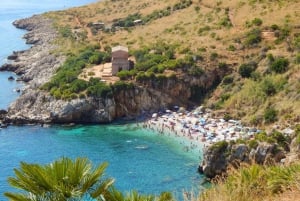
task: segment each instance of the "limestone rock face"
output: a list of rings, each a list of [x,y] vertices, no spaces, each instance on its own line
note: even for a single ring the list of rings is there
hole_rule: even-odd
[[[209,178],[212,178],[223,173],[227,170],[228,163],[227,158],[224,152],[216,151],[218,150],[207,148],[204,152],[204,156],[201,167],[203,174]]]
[[[263,142],[258,145],[256,149],[250,149],[247,145],[243,144],[237,144],[230,146],[228,146],[220,152],[220,150],[210,147],[204,151],[204,157],[201,165],[199,169],[203,172],[203,174],[210,178],[212,178],[223,173],[225,173],[229,166],[238,167],[242,163],[246,163],[250,164],[254,162],[258,164],[272,164],[281,162],[281,160],[285,158],[286,154],[283,149],[279,148],[279,146],[275,143],[271,144]]]
[[[256,149],[255,150],[253,149],[250,153],[250,158],[258,164],[271,164],[275,162],[280,162],[281,159],[285,158],[285,154],[283,150],[279,148],[280,147],[276,144],[260,143]]]
[[[75,99],[71,101],[57,100],[44,91],[28,89],[19,99],[10,106],[8,115],[7,116],[12,122],[17,124],[30,123],[69,123],[73,122],[84,123],[99,123],[110,122],[114,117],[115,111],[114,102],[109,99],[94,99],[90,98],[82,99]]]
[[[230,155],[229,160],[231,163],[236,162],[241,163],[239,162],[244,162],[248,163],[250,162],[249,155],[249,147],[247,145],[243,144],[236,144],[238,145],[233,145],[231,150],[231,154]]]

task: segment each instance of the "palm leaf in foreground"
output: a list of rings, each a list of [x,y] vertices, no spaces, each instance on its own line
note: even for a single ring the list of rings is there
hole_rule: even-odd
[[[109,195],[109,191],[115,180],[108,178],[102,181],[101,177],[104,175],[104,171],[108,164],[107,163],[103,163],[94,169],[90,161],[85,158],[78,158],[73,161],[68,158],[62,158],[48,165],[30,164],[23,162],[21,164],[20,169],[14,169],[15,177],[10,177],[8,181],[10,185],[23,191],[18,193],[6,192],[5,196],[11,200],[18,201],[40,200],[49,201],[59,200],[60,201],[73,199],[72,200],[76,199],[80,200],[85,197],[89,197],[96,198],[100,196],[104,197]]]

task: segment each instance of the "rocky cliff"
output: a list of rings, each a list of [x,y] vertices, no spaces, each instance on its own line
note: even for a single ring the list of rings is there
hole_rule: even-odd
[[[262,165],[269,165],[281,163],[290,163],[295,160],[299,160],[299,144],[295,142],[296,139],[294,138],[285,150],[276,143],[261,142],[255,147],[251,147],[245,144],[237,144],[231,145],[227,143],[218,143],[208,148],[204,151],[204,155],[202,163],[199,167],[199,171],[205,175],[209,178],[213,178],[218,175],[226,173],[227,169],[234,167],[239,167],[243,163],[249,164],[254,163]],[[289,145],[291,148],[290,150]]]
[[[163,80],[159,85],[156,81],[151,81],[144,83],[136,83],[133,88],[120,90],[114,93],[112,97],[102,98],[89,97],[81,99],[74,99],[69,101],[56,99],[47,92],[39,89],[44,83],[48,82],[59,67],[65,60],[64,56],[50,53],[58,47],[53,42],[58,34],[52,25],[52,21],[39,15],[37,15],[29,18],[15,21],[14,25],[19,28],[28,30],[24,37],[28,44],[33,44],[29,50],[14,52],[9,58],[13,62],[3,65],[0,70],[4,71],[13,71],[20,75],[20,80],[26,82],[26,87],[22,92],[21,96],[9,107],[6,117],[6,121],[17,124],[32,123],[68,123],[72,122],[83,123],[106,123],[118,118],[134,118],[146,112],[153,112],[174,105],[187,106],[193,104],[190,98],[200,91],[203,96],[208,91],[224,76],[225,72],[212,70],[203,74],[201,77],[194,77],[183,75],[173,78]]]

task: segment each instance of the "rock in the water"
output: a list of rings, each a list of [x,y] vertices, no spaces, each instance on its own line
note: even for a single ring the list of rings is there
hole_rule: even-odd
[[[12,76],[10,76],[9,75],[8,80],[10,80],[11,81],[16,79]]]
[[[6,58],[9,60],[16,60],[18,57],[18,55],[14,54],[10,55]]]
[[[7,111],[2,109],[0,111],[0,115],[4,115],[7,114]]]

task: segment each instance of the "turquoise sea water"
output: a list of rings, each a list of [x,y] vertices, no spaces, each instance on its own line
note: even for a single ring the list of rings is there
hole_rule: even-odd
[[[38,126],[8,127],[10,128],[0,130],[0,159],[1,163],[0,182],[0,191],[2,193],[11,189],[6,182],[6,178],[13,175],[12,169],[18,166],[20,161],[24,161],[44,164],[63,156],[67,156],[72,158],[79,157],[88,157],[95,165],[105,161],[109,162],[106,174],[116,179],[116,187],[124,191],[135,189],[143,193],[158,193],[164,191],[169,191],[174,192],[178,197],[185,190],[198,189],[203,178],[196,171],[198,161],[197,157],[190,153],[185,152],[180,146],[167,136],[156,135],[155,133],[137,128],[135,124],[126,124],[128,125],[92,126],[80,126],[70,127],[54,126],[47,128],[42,128]]]
[[[87,157],[96,165],[104,161],[109,162],[109,166],[106,172],[107,175],[116,179],[116,186],[123,191],[127,191],[135,189],[143,193],[158,193],[164,191],[176,192],[179,197],[184,190],[198,190],[200,184],[203,180],[203,176],[197,174],[196,170],[199,159],[199,155],[185,152],[178,142],[168,137],[159,135],[155,133],[139,128],[134,124],[116,124],[112,125],[80,125],[71,127],[57,126],[51,126],[47,128],[38,126],[24,126],[20,127],[12,126],[6,129],[0,129],[0,201],[5,199],[2,192],[13,190],[6,182],[8,176],[13,176],[13,168],[19,167],[20,161],[39,163],[45,164],[50,162],[63,156],[67,156],[72,158],[79,157]],[[41,1],[35,0],[1,0],[0,5],[0,64],[6,62],[6,57],[14,50],[20,50],[29,48],[22,39],[22,35],[26,32],[14,28],[11,24],[14,20],[50,10],[55,10],[85,4],[93,0],[45,0]],[[15,75],[9,72],[0,72],[0,109],[6,109],[11,102],[16,99],[18,95],[13,89],[22,87],[21,83],[7,80],[8,76]]]

